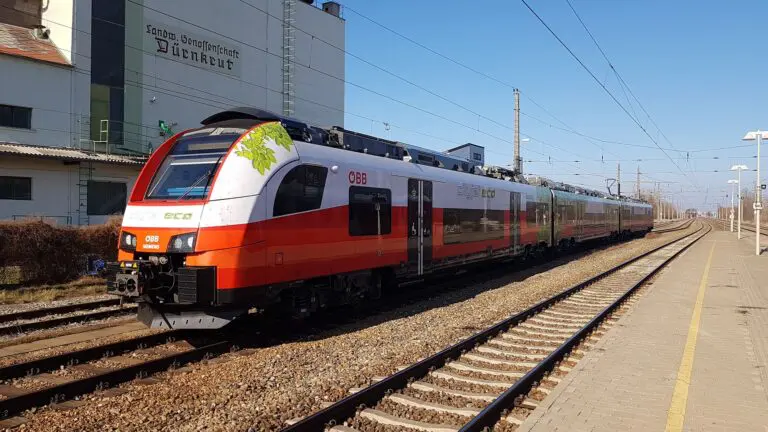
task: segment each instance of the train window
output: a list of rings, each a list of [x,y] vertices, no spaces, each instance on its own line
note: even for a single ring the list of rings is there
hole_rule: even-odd
[[[537,224],[537,202],[528,200],[526,203],[526,221],[528,226],[533,226]]]
[[[123,214],[126,205],[127,187],[125,183],[119,182],[106,182],[89,180],[87,183],[87,192],[88,196],[87,203],[87,215],[108,215]]]
[[[353,236],[382,235],[391,233],[391,191],[388,189],[354,186],[349,187],[349,234]]]
[[[308,165],[301,165],[294,168],[286,174],[279,186],[276,194],[273,211],[273,216],[278,216],[313,210],[319,209],[321,205],[328,169],[324,167]]]
[[[174,145],[170,153],[157,171],[148,189],[146,199],[176,200],[187,199],[203,199],[210,193],[211,183],[220,165],[222,159],[232,145],[246,130],[237,128],[226,129],[218,135],[210,135],[218,129],[209,128],[185,133]]]
[[[464,209],[443,209],[444,219],[443,225],[444,233],[444,244],[464,243],[497,239],[503,239],[504,235],[504,210]]]

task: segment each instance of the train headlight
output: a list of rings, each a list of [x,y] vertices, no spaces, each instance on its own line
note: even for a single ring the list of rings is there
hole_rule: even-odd
[[[169,252],[179,252],[188,253],[193,252],[196,240],[196,233],[187,233],[174,236],[170,239],[167,250]]]
[[[136,235],[123,231],[120,238],[120,248],[125,251],[132,252],[136,250],[137,240]]]

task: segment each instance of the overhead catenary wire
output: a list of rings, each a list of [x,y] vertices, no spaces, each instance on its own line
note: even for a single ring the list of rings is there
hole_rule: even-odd
[[[643,105],[639,100],[623,78],[596,39],[584,21],[573,6],[570,0],[565,0],[571,10],[603,57],[615,75],[620,85],[619,85],[627,100],[629,106],[634,110],[633,106],[626,95],[625,88],[630,94],[646,116],[662,137],[663,137],[673,150],[677,151],[674,145],[664,133]],[[686,160],[686,165],[691,168],[689,160]],[[635,111],[635,116],[637,119],[637,114]]]
[[[685,173],[679,166],[649,133],[646,129],[621,103],[613,94],[595,75],[561,38],[554,31],[528,3],[526,0],[520,0],[526,7],[549,32],[566,50],[577,62],[593,79],[600,87],[642,131],[654,144],[657,148],[663,152],[674,166],[682,173]],[[693,183],[694,187],[699,187]]]
[[[574,8],[570,0],[566,0],[568,5],[589,36],[592,41],[598,49],[621,84],[622,89],[625,87],[645,115],[651,122],[658,131],[673,148],[675,147],[656,123],[653,118],[648,112],[626,83],[626,82],[610,60],[605,52],[599,44],[581,17]]]
[[[454,58],[444,54],[424,44],[373,19],[346,5],[343,5],[345,11],[349,11],[379,27],[431,53],[473,73],[511,89],[517,88],[512,84],[481,71],[469,65]],[[571,132],[573,129],[562,120],[545,108],[524,91],[519,92],[532,103],[558,122],[569,129],[562,129]],[[586,138],[588,141],[594,137],[581,133],[576,133],[576,135]],[[602,151],[606,150],[597,144],[597,146]],[[596,143],[589,142],[594,145]]]
[[[659,132],[669,144],[670,148],[661,147],[658,143],[636,119],[637,115],[633,116],[627,113],[653,143],[654,146],[626,143],[598,138],[577,131],[538,103],[527,94],[521,92],[528,100],[566,128],[562,128],[537,119],[548,126],[582,137],[590,143],[605,151],[602,146],[597,145],[594,141],[631,147],[655,149],[661,150],[665,155],[682,174],[683,170],[674,162],[666,151],[674,151],[682,153],[707,152],[743,147],[735,146],[712,149],[683,150],[677,149],[649,115],[643,106],[641,107]],[[509,88],[513,89],[515,86],[511,84],[472,67],[452,57],[446,55],[374,19],[367,16],[344,4],[344,10],[350,12],[391,33],[431,53],[471,72]],[[628,99],[624,86],[639,105],[642,105],[621,76],[616,77],[620,81],[622,91],[630,106],[634,112],[634,107]],[[524,115],[533,118],[529,113],[520,111]],[[610,151],[606,152],[618,156]],[[694,187],[699,187],[694,183]]]
[[[353,86],[372,93],[381,97],[408,107],[451,123],[482,134],[501,142],[512,144],[512,142],[508,140],[470,126],[431,111],[400,100],[360,85],[348,81],[344,79],[311,67],[298,62],[298,64],[321,74],[341,81]],[[278,57],[281,55],[273,53],[251,44],[245,43],[223,34],[206,28],[148,6],[139,4],[132,0],[127,0],[128,2],[155,12],[164,15],[200,29],[204,30],[233,41],[245,45],[262,52]],[[52,23],[81,32],[84,34],[92,35],[89,32],[49,20]],[[126,44],[125,46],[151,55],[154,53]],[[227,76],[228,78],[266,89],[265,87],[235,78]],[[192,101],[218,108],[223,108],[208,102],[198,101]],[[536,140],[546,145],[551,145],[543,141],[529,136],[532,140]],[[105,22],[114,24],[119,26],[121,24],[105,20],[101,20]],[[539,152],[531,151],[535,153],[550,156]],[[86,58],[90,58],[81,54],[76,54]],[[156,79],[156,77],[141,73],[143,74]],[[87,73],[90,72],[81,70],[80,72]],[[178,60],[166,59],[174,62]],[[267,89],[271,91],[281,92],[271,89]],[[199,97],[192,95],[187,95],[193,97]],[[166,90],[173,91],[171,88]],[[0,5],[0,7],[8,7]],[[136,84],[128,84],[136,86]],[[133,71],[139,73],[138,71]]]

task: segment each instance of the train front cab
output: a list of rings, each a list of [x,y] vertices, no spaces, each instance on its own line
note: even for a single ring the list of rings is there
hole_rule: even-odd
[[[108,292],[136,300],[139,304],[139,319],[151,327],[219,328],[248,309],[233,293],[245,282],[256,284],[262,278],[265,261],[264,233],[260,223],[266,218],[266,207],[262,189],[273,172],[298,158],[298,154],[289,135],[279,122],[238,118],[225,112],[206,120],[203,127],[179,133],[167,141],[151,156],[137,179],[124,215],[119,242],[118,262],[109,264]]]

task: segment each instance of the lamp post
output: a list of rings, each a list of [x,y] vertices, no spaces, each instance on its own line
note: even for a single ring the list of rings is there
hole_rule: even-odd
[[[745,165],[733,165],[731,168],[732,171],[738,171],[738,177],[737,184],[739,185],[738,194],[738,215],[737,234],[737,238],[741,240],[741,231],[742,209],[742,202],[741,179],[741,171],[749,168]]]
[[[731,202],[731,206],[729,218],[730,218],[730,231],[733,232],[734,230],[734,202],[735,186],[739,183],[738,180],[732,179],[731,179],[727,182],[732,185]]]
[[[758,130],[756,131],[749,131],[743,138],[743,140],[750,141],[757,140],[757,169],[756,192],[755,201],[753,205],[755,212],[755,230],[756,234],[755,245],[756,255],[760,255],[761,251],[760,244],[760,231],[762,203],[762,190],[760,174],[760,150],[762,139],[768,139],[768,132]]]

